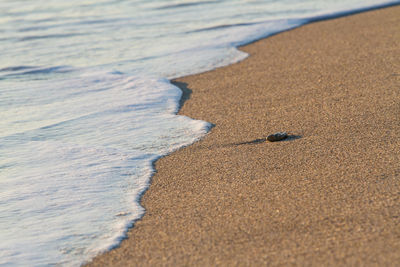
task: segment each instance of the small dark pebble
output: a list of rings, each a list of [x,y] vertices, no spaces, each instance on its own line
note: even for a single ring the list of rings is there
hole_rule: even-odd
[[[267,139],[268,141],[273,142],[280,141],[286,139],[288,136],[289,135],[285,132],[277,132],[279,133],[275,133],[268,136]]]

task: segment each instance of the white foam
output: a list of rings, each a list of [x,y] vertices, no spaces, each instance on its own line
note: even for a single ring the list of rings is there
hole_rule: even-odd
[[[1,172],[1,184],[0,213],[4,219],[0,221],[0,235],[5,242],[0,242],[0,252],[10,255],[8,260],[15,263],[39,265],[51,262],[63,262],[71,264],[78,264],[101,250],[107,249],[117,244],[132,221],[144,213],[138,202],[138,197],[148,185],[149,178],[153,171],[151,163],[157,158],[194,141],[207,132],[208,123],[175,115],[182,92],[164,79],[134,78],[119,74],[96,73],[92,74],[84,73],[75,78],[61,79],[50,84],[46,81],[39,81],[29,89],[37,94],[29,99],[29,108],[25,109],[27,101],[22,101],[20,105],[15,105],[3,122],[2,133],[0,140],[1,144],[2,165],[6,165],[5,172]],[[28,118],[26,127],[14,128],[17,118]],[[48,95],[52,88],[64,89]]]

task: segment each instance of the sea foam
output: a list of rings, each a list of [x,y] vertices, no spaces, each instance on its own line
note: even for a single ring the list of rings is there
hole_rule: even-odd
[[[175,115],[182,92],[164,79],[129,77],[123,74],[97,73],[87,73],[83,72],[52,80],[51,85],[47,80],[31,82],[27,88],[14,87],[12,92],[21,92],[7,100],[15,104],[2,111],[3,117],[0,134],[1,176],[0,235],[5,242],[0,242],[0,250],[3,255],[0,262],[9,259],[8,263],[35,265],[58,263],[78,264],[96,253],[117,244],[129,224],[144,213],[137,199],[147,186],[153,170],[152,161],[184,145],[192,143],[206,133],[210,124]]]

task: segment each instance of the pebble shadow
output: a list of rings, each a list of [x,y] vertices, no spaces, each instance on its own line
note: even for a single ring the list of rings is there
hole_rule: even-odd
[[[259,138],[254,140],[242,142],[230,144],[229,146],[235,145],[233,146],[248,145],[254,145],[259,144],[265,142],[269,142],[265,139],[267,138]],[[302,136],[298,135],[288,135],[288,137],[286,139],[279,141],[273,143],[280,142],[295,141],[294,140],[302,138]]]

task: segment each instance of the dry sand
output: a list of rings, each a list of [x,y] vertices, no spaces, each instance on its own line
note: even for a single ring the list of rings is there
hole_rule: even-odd
[[[135,266],[182,265],[199,266],[222,265],[248,266],[261,265],[371,265],[398,266],[400,261],[400,6],[312,24],[262,40],[241,48],[252,55],[243,62],[209,72],[179,79],[175,82],[191,97],[185,102],[180,114],[214,123],[216,127],[202,140],[156,162],[157,173],[142,200],[147,211],[143,219],[137,222],[120,247],[95,258],[91,265]],[[272,143],[261,141],[267,134],[284,130],[294,135],[290,140]]]

